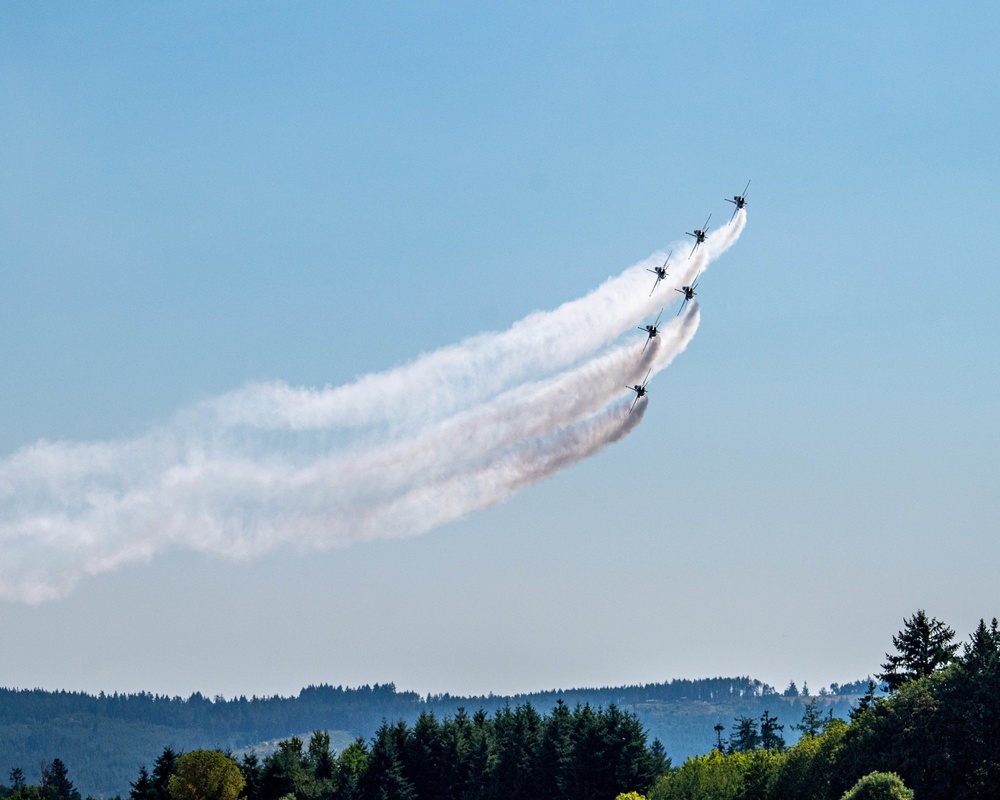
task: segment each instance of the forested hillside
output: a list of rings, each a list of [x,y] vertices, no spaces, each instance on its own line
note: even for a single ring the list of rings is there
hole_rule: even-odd
[[[148,694],[89,695],[77,692],[0,689],[0,782],[17,766],[29,772],[57,757],[70,766],[76,785],[86,794],[110,796],[127,792],[141,765],[150,765],[166,745],[178,751],[206,748],[240,750],[257,743],[322,730],[345,732],[340,737],[371,739],[383,721],[414,723],[422,712],[451,717],[461,708],[491,714],[505,707],[529,704],[546,714],[561,700],[571,708],[579,704],[632,711],[653,739],[659,739],[674,761],[710,750],[715,742],[714,725],[729,724],[735,716],[758,716],[766,710],[789,723],[801,717],[806,700],[795,691],[778,694],[773,688],[750,678],[714,678],[613,688],[558,690],[512,696],[459,697],[446,694],[425,697],[387,685],[348,688],[325,685],[306,687],[295,697],[210,699],[196,693],[186,699]],[[837,716],[846,716],[851,699],[859,690],[860,683],[843,687],[819,700]]]
[[[9,784],[0,784],[0,800],[81,800],[81,790],[94,795],[117,793],[132,800],[529,800],[540,797],[576,800],[854,800],[869,798],[937,800],[994,800],[1000,778],[1000,626],[982,621],[967,643],[955,642],[953,630],[920,610],[891,638],[894,650],[843,721],[835,715],[844,686],[805,699],[791,684],[783,694],[748,679],[712,680],[506,698],[421,697],[386,686],[355,689],[311,686],[295,698],[221,700],[99,696],[9,690],[3,693],[4,754],[62,747],[59,757],[41,756],[37,781],[19,763],[9,770]],[[701,721],[716,739],[705,754],[690,756],[678,764],[640,718],[638,710],[666,725]],[[316,727],[311,736],[286,738],[265,755],[251,749],[235,755],[230,748],[248,735],[260,739],[273,726]],[[230,737],[216,748],[167,744],[157,755],[139,753],[159,732],[178,737]],[[374,712],[382,715],[374,733],[334,746],[327,719],[370,725]],[[550,713],[540,713],[532,704],[553,702]],[[74,747],[79,760],[62,760]]]

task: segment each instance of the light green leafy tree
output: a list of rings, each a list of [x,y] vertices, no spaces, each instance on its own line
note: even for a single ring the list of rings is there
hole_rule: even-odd
[[[709,754],[688,758],[678,769],[659,778],[649,793],[649,800],[738,800],[743,794],[742,754],[727,756],[714,749]]]
[[[856,784],[842,796],[842,800],[913,800],[913,791],[906,787],[903,781],[897,774],[890,772],[872,772],[858,780]]]
[[[171,800],[237,800],[246,783],[236,762],[231,758],[216,750],[196,750],[180,756],[177,761],[176,773],[169,778],[169,791]]]
[[[848,725],[841,720],[834,720],[826,726],[824,731],[814,736],[804,736],[797,744],[785,751],[770,785],[771,796],[775,798],[795,798],[799,800],[826,800],[830,795],[830,787],[836,772],[836,759]]]

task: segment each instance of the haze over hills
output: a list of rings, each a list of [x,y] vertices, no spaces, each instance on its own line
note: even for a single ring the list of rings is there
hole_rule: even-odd
[[[126,795],[141,766],[150,766],[166,745],[178,751],[211,748],[264,752],[278,740],[316,730],[329,730],[335,749],[357,737],[370,738],[383,720],[413,722],[424,711],[439,717],[452,716],[460,709],[494,712],[504,707],[528,704],[546,714],[561,700],[570,707],[583,703],[606,708],[613,704],[636,715],[647,731],[649,740],[659,739],[676,764],[691,755],[709,751],[716,743],[715,725],[724,725],[727,734],[737,716],[759,717],[766,710],[783,724],[789,741],[797,737],[791,726],[799,721],[807,704],[815,699],[823,713],[843,718],[866,686],[865,680],[830,688],[814,698],[777,690],[757,680],[744,677],[674,681],[633,686],[556,690],[508,696],[494,695],[464,697],[447,694],[423,696],[388,684],[350,688],[322,685],[303,688],[296,697],[208,698],[197,692],[187,698],[159,696],[148,693],[99,695],[65,691],[0,689],[0,777],[19,767],[30,777],[38,765],[59,757],[69,768],[73,781],[84,795],[101,796]]]

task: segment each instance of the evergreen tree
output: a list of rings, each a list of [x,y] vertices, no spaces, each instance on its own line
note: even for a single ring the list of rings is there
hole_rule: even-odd
[[[743,752],[749,752],[761,746],[761,738],[756,719],[744,716],[736,718],[732,733],[729,739],[728,753]]]
[[[42,768],[40,791],[42,800],[82,800],[79,792],[74,787],[72,783],[68,778],[68,772],[66,767],[60,759],[56,758],[46,767]]]
[[[572,712],[560,698],[551,713],[544,721],[539,749],[538,766],[539,773],[538,778],[539,796],[547,798],[565,798],[565,790],[573,755],[572,731],[573,725]]]
[[[896,691],[905,681],[927,676],[952,662],[960,644],[952,642],[956,633],[944,623],[933,618],[928,619],[925,611],[920,609],[909,619],[904,620],[904,629],[891,639],[897,652],[893,654],[886,653],[887,662],[882,665],[883,673],[878,677],[887,684],[890,691]]]
[[[276,800],[292,793],[298,797],[311,797],[313,793],[312,778],[303,749],[303,740],[299,737],[294,736],[280,742],[276,751],[265,758],[260,779],[260,793],[263,800]]]
[[[130,800],[153,800],[153,783],[145,766],[140,767],[139,776],[135,782],[130,783],[131,788],[129,794]]]
[[[542,728],[541,717],[529,703],[512,709],[507,705],[495,712],[493,719],[493,751],[491,755],[490,784],[491,795],[508,800],[530,799],[536,797],[536,758],[538,754]]]
[[[169,785],[170,777],[175,773],[178,755],[168,744],[154,763],[152,775],[152,795],[150,800],[170,800]]]
[[[658,777],[670,771],[672,765],[671,760],[666,751],[664,746],[658,738],[654,738],[649,750],[649,757],[650,772],[652,776],[651,784],[655,782]]]
[[[391,727],[387,722],[383,722],[375,735],[367,760],[367,766],[360,787],[360,796],[366,800],[417,800],[417,795],[403,768],[403,755],[409,735],[406,724],[401,722]]]
[[[443,731],[432,712],[422,712],[415,723],[411,735],[407,737],[403,754],[404,771],[413,784],[417,796],[423,800],[449,800],[452,788],[446,785],[446,772],[450,766],[445,755]]]
[[[330,736],[328,732],[317,730],[311,736],[307,750],[307,760],[314,777],[318,781],[332,780],[334,772],[334,760],[330,748]]]
[[[995,617],[988,627],[982,619],[964,648],[957,669],[951,671],[940,695],[950,713],[950,738],[954,758],[970,766],[968,778],[968,798],[992,798],[1000,785],[1000,749],[997,745],[1000,740],[1000,630]]]
[[[245,782],[244,790],[243,794],[246,800],[261,800],[261,783],[262,771],[259,759],[255,752],[251,750],[244,755],[240,761],[239,766]]]
[[[858,706],[849,710],[849,718],[853,721],[863,714],[867,709],[872,707],[875,701],[875,697],[877,689],[877,685],[873,680],[869,679],[867,688],[865,694],[859,699]]]
[[[358,738],[340,753],[336,762],[336,800],[355,800],[359,795],[359,786],[367,768],[368,751],[364,739]]]
[[[988,627],[982,618],[977,628],[970,637],[971,641],[963,646],[961,661],[964,668],[973,675],[982,676],[989,676],[997,673],[1000,668],[1000,629],[998,629],[998,620],[994,617]]]
[[[796,725],[792,725],[793,729],[800,731],[805,738],[812,738],[816,736],[823,730],[824,720],[822,713],[818,710],[818,698],[813,698],[806,706],[801,721]]]
[[[785,741],[782,733],[784,726],[778,724],[777,717],[771,717],[766,709],[760,719],[760,729],[761,747],[768,750],[776,750],[781,751],[785,749]]]
[[[563,796],[575,800],[590,800],[599,796],[601,791],[599,773],[600,763],[603,758],[601,729],[601,723],[596,712],[587,704],[575,708],[572,715],[573,726],[571,735],[572,749],[572,756],[566,772],[563,788]]]
[[[470,777],[466,794],[463,800],[478,800],[489,797],[491,793],[489,783],[492,773],[494,730],[485,711],[481,707],[472,716],[470,728],[466,770]]]

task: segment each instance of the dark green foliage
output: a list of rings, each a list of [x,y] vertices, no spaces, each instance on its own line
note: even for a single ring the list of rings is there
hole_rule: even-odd
[[[648,762],[647,766],[650,774],[657,777],[666,773],[672,768],[671,760],[659,739],[654,739],[647,756]]]
[[[645,731],[634,715],[612,706],[605,710],[583,705],[571,711],[560,702],[549,717],[542,717],[528,704],[515,707],[505,706],[490,717],[482,709],[470,718],[463,712],[439,722],[433,714],[421,715],[411,730],[404,722],[379,727],[365,758],[365,769],[349,795],[344,782],[339,782],[337,798],[357,797],[366,800],[531,800],[540,797],[580,800],[600,800],[628,791],[645,791],[670,764],[660,743],[647,748]],[[277,796],[265,795],[261,800],[278,800]]]
[[[239,762],[239,766],[245,780],[245,784],[243,793],[246,800],[261,800],[261,791],[262,769],[260,761],[256,753],[251,752],[244,755]]]
[[[720,752],[724,752],[725,746],[722,738],[722,734],[725,729],[724,725],[718,722],[714,727],[716,734],[716,742],[715,749]]]
[[[308,765],[316,781],[331,781],[334,774],[334,758],[330,748],[330,734],[325,731],[316,731],[312,734],[308,746],[307,757]]]
[[[783,751],[786,745],[782,732],[785,726],[778,724],[777,717],[772,717],[769,711],[765,709],[759,721],[747,716],[740,716],[735,719],[732,733],[729,738],[727,745],[723,747],[721,733],[723,729],[723,725],[716,725],[714,729],[718,739],[717,750],[730,753],[743,752],[749,752],[759,749]]]
[[[783,751],[786,745],[782,732],[785,726],[778,724],[777,717],[771,717],[769,711],[765,710],[760,719],[760,732],[761,746],[763,749]]]
[[[574,726],[573,715],[569,708],[560,700],[553,709],[552,713],[547,719],[540,739],[537,765],[539,796],[548,798],[561,797],[567,788],[568,775],[573,757],[574,747],[573,740]]]
[[[799,724],[791,726],[796,730],[800,731],[803,737],[810,738],[819,734],[823,728],[824,718],[822,713],[818,708],[818,700],[814,697],[807,705],[804,711],[803,716]]]
[[[136,781],[130,784],[130,789],[129,796],[130,800],[152,800],[153,796],[153,783],[145,766],[141,766],[139,776]]]
[[[311,795],[309,784],[311,777],[303,750],[303,741],[298,737],[293,737],[280,743],[277,751],[267,757],[264,761],[260,779],[260,793],[262,798],[279,798],[292,793],[298,797]]]
[[[401,721],[392,727],[385,721],[375,734],[367,760],[367,768],[359,785],[359,797],[363,800],[416,800],[417,795],[411,781],[404,773],[403,761],[410,733],[405,723]]]
[[[955,632],[940,621],[928,618],[925,611],[920,609],[909,619],[904,620],[904,628],[892,640],[897,652],[893,654],[886,653],[887,662],[882,665],[883,673],[879,676],[888,686],[891,691],[895,691],[906,681],[931,675],[935,671],[951,663],[959,645],[953,642]]]
[[[780,715],[796,714],[803,701],[799,697],[779,699],[773,688],[761,682],[744,677],[683,680],[613,688],[561,690],[511,696],[458,697],[446,694],[422,698],[414,692],[400,692],[391,684],[347,688],[323,685],[305,688],[295,697],[210,699],[196,692],[187,699],[142,693],[104,695],[0,688],[0,777],[19,766],[33,768],[57,755],[72,766],[74,782],[84,794],[98,795],[128,794],[142,764],[150,768],[166,742],[177,752],[209,748],[238,751],[266,740],[274,740],[305,731],[328,730],[342,741],[373,736],[383,719],[404,720],[412,726],[421,713],[434,713],[438,719],[457,714],[458,708],[482,708],[488,716],[508,705],[512,708],[530,703],[535,708],[552,708],[560,699],[570,710],[579,704],[607,708],[612,704],[636,714],[651,736],[658,737],[670,753],[682,757],[710,749],[716,743],[710,725],[738,714],[758,717],[765,708],[781,707]],[[845,695],[828,700],[845,717],[852,698]]]
[[[922,797],[948,798],[955,797],[957,777],[950,752],[948,727],[939,699],[944,676],[940,674],[904,683],[890,698],[877,700],[873,706],[855,719],[846,736],[841,760],[845,777],[854,780],[872,771],[895,771]]]
[[[869,679],[865,693],[860,699],[856,707],[851,709],[849,716],[851,720],[855,719],[866,710],[872,706],[876,697],[877,685],[873,680]]]
[[[169,783],[171,776],[175,774],[177,766],[178,755],[168,744],[155,762],[152,774],[149,800],[171,800],[169,789]]]
[[[845,737],[840,762],[843,780],[855,780],[873,771],[896,772],[921,800],[964,800],[968,798],[995,798],[1000,773],[1000,687],[1000,636],[995,623],[988,626],[982,620],[959,658],[948,667],[932,669],[926,676],[911,678],[903,683],[888,697],[873,700],[866,709],[857,713]],[[958,649],[949,645],[948,651],[953,653]]]
[[[743,716],[737,718],[734,724],[727,749],[728,753],[739,752],[748,752],[761,747],[761,739],[756,719]]]
[[[1000,634],[997,619],[993,619],[988,627],[982,619],[966,645],[958,668],[942,688],[941,700],[953,711],[952,734],[955,745],[975,767],[967,779],[967,796],[975,798],[995,797],[1000,781]]]
[[[61,760],[56,758],[46,767],[42,767],[40,790],[41,800],[81,800],[81,796],[68,778],[68,770]]]

